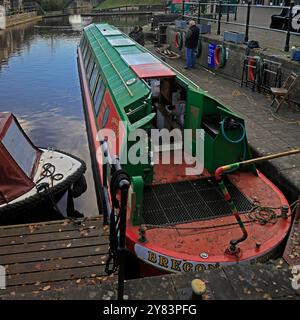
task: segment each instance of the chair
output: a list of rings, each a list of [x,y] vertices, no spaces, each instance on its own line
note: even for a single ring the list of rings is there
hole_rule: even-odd
[[[279,109],[284,102],[287,102],[290,106],[290,102],[289,100],[291,91],[295,85],[299,77],[300,76],[292,72],[286,80],[281,88],[271,87],[270,89],[272,93],[273,97],[273,99],[271,105],[272,107],[275,102],[278,104],[275,110],[275,113],[277,113]]]

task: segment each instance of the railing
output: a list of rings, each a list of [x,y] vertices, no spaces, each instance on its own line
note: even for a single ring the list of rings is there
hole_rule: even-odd
[[[126,245],[126,222],[127,204],[128,192],[130,185],[130,180],[128,175],[122,169],[118,158],[113,158],[110,154],[107,140],[105,139],[101,141],[103,157],[103,185],[104,197],[103,201],[105,202],[106,207],[104,211],[104,220],[109,221],[110,229],[109,239],[110,237],[110,244],[109,257],[107,261],[106,270],[108,274],[114,273],[118,269],[118,300],[123,300],[124,289],[125,271]],[[110,172],[111,179],[110,180],[110,185],[108,185],[108,172]],[[111,260],[113,260],[113,265],[111,269],[109,269]]]
[[[261,30],[271,32],[285,33],[286,34],[284,46],[284,51],[289,51],[290,47],[290,41],[291,35],[296,36],[300,36],[300,24],[298,21],[300,18],[300,6],[297,6],[298,12],[294,17],[293,12],[294,2],[291,2],[290,6],[274,6],[252,4],[252,0],[245,3],[241,3],[235,4],[228,1],[209,2],[193,1],[189,2],[190,8],[187,12],[186,10],[185,1],[183,1],[182,8],[182,17],[189,19],[193,19],[200,23],[200,21],[205,21],[217,23],[217,35],[221,35],[222,24],[226,24],[245,28],[245,42],[249,41],[249,30],[251,29]],[[275,28],[271,28],[265,23],[267,22],[271,23],[271,17],[267,15],[277,10],[282,10],[284,9],[288,10],[288,15],[285,19],[286,23],[285,22],[284,30]],[[256,14],[258,11],[262,18],[262,25],[259,25],[258,18],[257,16],[251,16],[254,9]],[[295,19],[295,23],[298,29],[298,30],[293,29],[293,19]],[[239,16],[239,11],[242,14]]]
[[[18,14],[33,12],[36,12],[37,10],[36,6],[27,6],[22,8],[16,9],[6,9],[6,16],[10,16]]]

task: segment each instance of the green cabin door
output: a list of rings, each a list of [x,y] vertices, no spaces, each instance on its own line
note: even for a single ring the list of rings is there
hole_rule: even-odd
[[[198,91],[193,89],[189,89],[187,95],[186,119],[185,124],[185,129],[192,129],[191,142],[189,139],[185,140],[185,150],[189,150],[189,154],[190,152],[195,158],[197,150],[197,159],[204,162],[204,132],[201,128],[203,109],[203,94]],[[196,135],[199,135],[197,140]]]

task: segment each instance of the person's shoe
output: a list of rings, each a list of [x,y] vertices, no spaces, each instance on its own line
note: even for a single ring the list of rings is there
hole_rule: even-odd
[[[191,70],[191,68],[190,68],[186,66],[185,65],[184,69],[189,70]]]

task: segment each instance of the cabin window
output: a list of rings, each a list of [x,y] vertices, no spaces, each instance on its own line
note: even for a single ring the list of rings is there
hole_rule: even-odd
[[[99,78],[95,92],[93,97],[94,107],[96,115],[98,114],[100,107],[104,94],[105,90],[105,86],[104,83],[101,78]]]
[[[83,36],[80,42],[80,47],[83,53],[84,47],[85,49],[86,42],[84,37]]]
[[[87,69],[87,66],[90,60],[91,56],[91,51],[89,50],[87,50],[87,53],[85,57],[84,58],[84,64]],[[88,44],[87,47],[88,49]]]
[[[85,59],[87,55],[88,51],[89,52],[88,48],[88,44],[86,43],[85,42],[83,49],[82,53],[83,51],[83,58]]]
[[[93,69],[93,68],[95,64],[93,59],[91,58],[87,68],[87,79],[90,79]]]
[[[98,77],[98,70],[96,64],[94,64],[94,66],[92,74],[89,82],[90,86],[90,91],[93,92],[93,89],[95,85],[96,81]]]

